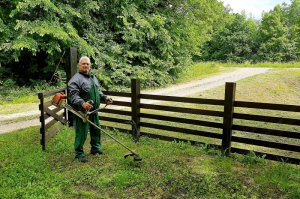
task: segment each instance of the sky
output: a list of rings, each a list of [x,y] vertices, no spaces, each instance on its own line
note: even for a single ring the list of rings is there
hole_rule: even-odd
[[[281,4],[285,2],[289,4],[290,4],[290,0],[220,0],[224,2],[224,5],[227,5],[228,3],[235,13],[239,13],[243,10],[245,10],[247,14],[252,13],[253,17],[256,19],[261,19],[262,15],[262,12],[265,11],[267,12],[274,8],[276,5]]]

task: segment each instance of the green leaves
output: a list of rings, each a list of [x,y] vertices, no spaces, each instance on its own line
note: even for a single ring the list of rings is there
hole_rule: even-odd
[[[294,27],[287,24],[292,24],[288,21],[294,21],[288,18],[289,14],[289,9],[285,14],[284,8],[278,5],[270,12],[265,14],[262,19],[261,25],[259,30],[260,42],[261,43],[257,53],[258,59],[263,61],[282,62],[292,61],[297,59],[297,47],[299,39],[292,34]]]
[[[227,61],[238,62],[243,62],[246,60],[251,60],[253,54],[255,50],[255,39],[257,28],[253,20],[251,19],[246,19],[246,17],[238,14],[236,14],[231,22],[225,25],[224,29],[222,29],[214,34],[211,41],[209,41],[207,45],[208,51],[207,53],[208,59]]]
[[[35,8],[42,8],[43,11],[48,12],[54,12],[58,14],[62,14],[61,10],[54,4],[49,0],[34,0],[36,1],[28,0],[24,0],[23,2],[21,1],[17,4],[16,9],[11,12],[10,17],[13,17],[19,13],[30,14],[29,11]]]
[[[206,60],[216,60],[240,62],[249,61],[287,61],[299,58],[300,50],[300,14],[300,0],[293,0],[290,5],[276,6],[273,11],[265,14],[260,25],[246,16],[229,14],[229,10],[219,0],[193,0],[181,1],[177,0],[167,1],[158,0],[152,1],[142,1],[138,0],[122,1],[87,0],[78,1],[60,0],[16,0],[12,1],[4,0],[0,2],[0,52],[1,78],[18,78],[17,83],[22,84],[28,82],[33,77],[49,80],[58,64],[67,61],[60,61],[63,54],[71,45],[79,49],[79,56],[84,55],[90,56],[93,63],[93,68],[102,81],[104,88],[123,87],[129,87],[131,77],[141,78],[143,87],[156,86],[172,82],[191,61]],[[8,71],[14,71],[15,77]],[[60,69],[65,67],[61,64]]]

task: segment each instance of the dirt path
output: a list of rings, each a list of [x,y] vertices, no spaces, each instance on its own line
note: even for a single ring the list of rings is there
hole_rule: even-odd
[[[232,72],[229,72],[198,80],[182,84],[172,86],[167,88],[150,91],[143,92],[141,93],[150,94],[162,95],[175,96],[186,96],[190,95],[214,88],[225,84],[225,82],[235,82],[241,79],[260,74],[265,73],[270,69],[268,68],[240,68]],[[1,124],[1,121],[11,120],[26,116],[32,116],[40,114],[38,110],[33,110],[27,112],[10,114],[4,115],[0,115],[0,134],[10,132],[24,128],[28,128],[28,127],[40,125],[39,119],[36,119],[6,124]],[[142,103],[153,103],[153,100],[142,100]]]
[[[31,119],[33,120],[28,120],[19,122],[6,124],[2,125],[0,125],[0,134],[2,134],[10,132],[21,129],[27,128],[32,126],[36,126],[40,124],[39,119]]]
[[[238,70],[217,75],[199,80],[197,80],[190,82],[178,85],[174,85],[174,86],[163,89],[160,89],[148,92],[141,92],[143,93],[160,95],[177,96],[186,96],[190,95],[214,88],[220,86],[225,85],[226,82],[235,82],[241,79],[260,74],[265,73],[270,69],[268,68],[239,68]]]

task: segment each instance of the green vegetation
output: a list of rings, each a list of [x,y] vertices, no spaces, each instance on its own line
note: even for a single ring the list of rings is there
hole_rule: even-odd
[[[194,56],[200,54],[200,46],[209,39],[210,31],[219,27],[225,14],[223,4],[215,0],[210,1],[202,0],[191,0],[183,4],[179,1],[168,2],[159,0],[149,1],[132,0],[128,1],[109,1],[99,0],[87,1],[45,0],[37,1],[27,0],[5,1],[0,2],[0,48],[1,78],[13,78],[20,85],[31,84],[31,80],[43,79],[49,81],[56,70],[62,69],[66,62],[67,49],[71,46],[78,48],[80,55],[87,55],[92,58],[93,66],[106,89],[114,86],[120,88],[129,86],[131,77],[141,78],[143,87],[152,87],[165,84],[173,81],[181,70],[180,65],[188,65]],[[52,81],[59,81],[60,76]]]
[[[28,86],[18,86],[15,81],[11,79],[7,79],[0,84],[0,106],[2,105],[6,105],[8,106],[12,104],[31,103],[36,103],[39,101],[37,95],[37,93],[45,91],[57,89],[59,87],[64,87],[66,86],[61,83],[57,84],[56,86],[52,86],[49,84],[43,81],[37,82],[36,80],[35,84],[30,87]],[[0,110],[0,114],[2,110]]]
[[[33,87],[23,86],[24,87],[17,86],[13,80],[9,79],[3,82],[3,84],[0,88],[0,107],[5,105],[4,110],[0,108],[0,114],[11,112],[13,112],[11,109],[16,105],[16,109],[20,110],[18,104],[31,103],[38,103],[39,101],[37,97],[37,93],[40,92],[47,91],[55,89],[59,87],[62,88],[66,86],[61,83],[56,86],[52,86],[42,81],[40,84]],[[213,63],[197,63],[190,66],[188,70],[183,71],[180,76],[176,81],[176,83],[182,83],[203,78],[215,74],[231,70],[231,69],[220,67],[219,64]],[[28,110],[32,110],[32,104],[30,107]],[[123,90],[128,90],[129,88],[123,88]],[[17,110],[15,112],[19,112]],[[169,85],[164,85],[167,86]]]
[[[67,128],[62,129],[57,136],[50,141],[46,152],[42,152],[39,142],[40,137],[38,128],[28,128],[28,129],[9,134],[0,135],[0,198],[150,198],[234,198],[299,198],[300,174],[298,166],[289,165],[284,163],[277,163],[258,158],[252,155],[246,156],[234,155],[230,157],[223,157],[218,151],[204,147],[195,147],[188,144],[161,141],[147,138],[142,138],[140,143],[134,144],[128,134],[121,134],[116,131],[110,131],[115,136],[132,148],[136,148],[143,158],[141,163],[134,162],[130,159],[124,159],[123,155],[126,151],[107,137],[103,138],[104,149],[107,154],[100,156],[87,155],[90,161],[85,164],[79,162],[74,159],[73,148],[74,130]],[[87,143],[84,150],[90,150]]]
[[[264,62],[252,63],[248,62],[240,63],[233,63],[230,62],[226,63],[218,63],[219,66],[226,67],[255,67],[272,68],[300,68],[300,62],[290,62],[286,63],[278,62]]]
[[[255,63],[258,62],[285,62],[299,60],[300,49],[299,47],[300,1],[298,0],[292,0],[290,4],[284,4],[275,6],[275,8],[269,12],[264,13],[261,21],[256,21],[242,14],[234,14],[229,17],[229,20],[225,20],[224,27],[212,33],[212,39],[206,43],[206,47],[204,49],[204,54],[203,58],[208,61],[215,60],[226,62],[236,62],[241,63],[247,61]]]
[[[160,0],[148,1],[133,0],[125,1],[84,0],[80,1],[54,0],[42,0],[38,1],[28,0],[2,0],[0,6],[0,87],[8,80],[12,80],[20,86],[29,85],[35,85],[40,79],[55,85],[66,78],[63,70],[68,61],[68,50],[71,45],[79,49],[79,56],[86,55],[91,56],[94,70],[105,89],[116,90],[122,90],[130,85],[130,77],[140,78],[142,88],[156,87],[172,83],[181,77],[181,72],[187,70],[191,62],[206,61],[236,62],[240,63],[247,62],[255,63],[260,62],[280,62],[299,61],[300,43],[299,38],[300,0],[292,0],[290,4],[277,5],[274,9],[264,14],[260,22],[241,14],[230,14],[230,8],[225,7],[219,0],[190,0],[182,2],[177,0],[167,1]]]

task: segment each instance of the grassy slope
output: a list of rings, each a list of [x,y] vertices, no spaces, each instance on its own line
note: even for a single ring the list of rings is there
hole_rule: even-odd
[[[143,162],[137,164],[130,159],[123,159],[124,149],[106,137],[103,138],[104,148],[106,154],[102,156],[87,156],[91,160],[85,165],[74,160],[72,150],[74,135],[73,130],[65,128],[55,138],[50,141],[46,152],[42,152],[39,145],[39,137],[38,128],[31,128],[11,134],[0,135],[0,198],[300,198],[300,172],[299,167],[280,163],[275,163],[249,156],[241,156],[235,155],[229,158],[220,156],[220,152],[202,147],[195,147],[181,143],[169,143],[145,138],[137,145],[131,141],[129,135],[120,134],[113,132],[115,136],[132,148],[137,148],[143,158]],[[84,149],[88,152],[88,143]]]

